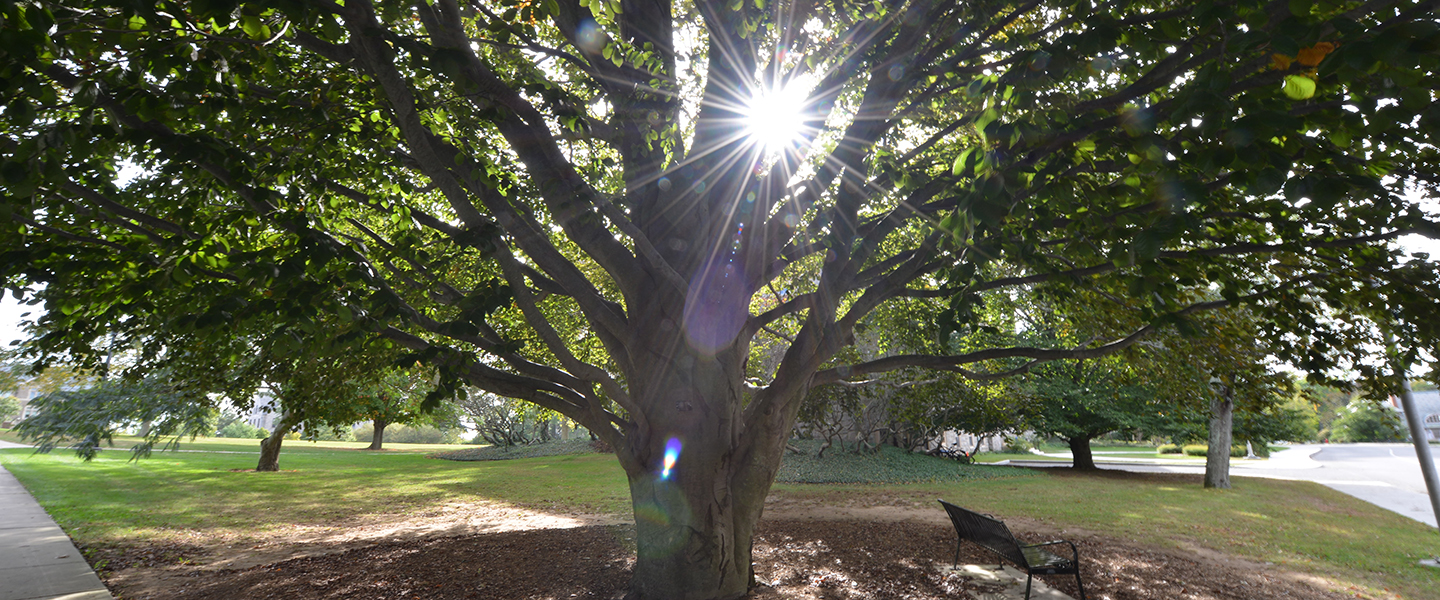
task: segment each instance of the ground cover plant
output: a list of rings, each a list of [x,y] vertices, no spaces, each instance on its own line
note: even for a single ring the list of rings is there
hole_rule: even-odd
[[[56,519],[102,566],[109,580],[136,586],[140,572],[179,577],[166,585],[190,587],[199,578],[222,587],[226,577],[252,578],[244,572],[185,571],[223,560],[236,568],[269,565],[257,573],[300,567],[300,563],[276,563],[297,555],[358,552],[337,560],[314,558],[313,568],[337,578],[340,566],[374,558],[381,564],[414,565],[398,558],[426,550],[454,558],[465,548],[511,547],[522,562],[543,554],[555,535],[518,531],[593,524],[621,529],[594,534],[575,529],[576,540],[608,538],[603,564],[575,563],[578,572],[555,576],[576,586],[623,586],[634,533],[626,527],[629,504],[623,473],[609,456],[598,454],[471,462],[436,460],[421,453],[318,450],[289,457],[286,470],[272,475],[247,472],[249,457],[221,452],[161,453],[150,459],[128,462],[126,452],[105,452],[87,465],[68,455],[37,455],[15,448],[0,452],[0,462],[26,485]],[[791,540],[761,536],[766,555],[790,557],[766,569],[805,571],[807,559],[787,544],[816,548],[863,547],[878,533],[865,527],[866,521],[893,533],[896,521],[931,523],[914,534],[930,542],[898,545],[913,554],[884,560],[948,561],[952,549],[936,497],[1001,516],[1034,536],[1082,537],[1088,552],[1109,557],[1105,574],[1154,593],[1115,598],[1166,598],[1161,579],[1179,580],[1175,572],[1149,573],[1124,567],[1137,554],[1181,562],[1219,556],[1277,565],[1281,571],[1322,576],[1350,597],[1424,599],[1432,574],[1415,564],[1435,544],[1434,533],[1417,523],[1320,486],[1298,482],[1240,479],[1236,490],[1220,493],[1201,490],[1198,477],[1043,471],[1015,477],[904,484],[777,484],[765,512]],[[1233,574],[1226,566],[1196,565],[1194,583]],[[773,575],[800,591],[840,580],[796,583],[807,576]],[[465,597],[475,587],[440,578],[431,584],[466,592],[442,597]],[[915,571],[909,575],[918,586],[957,586]],[[376,592],[376,580],[361,578],[356,594]],[[852,525],[804,524],[838,518],[856,522]],[[1315,588],[1298,598],[1331,598]],[[609,579],[587,579],[596,568]],[[294,590],[305,590],[298,570]]]
[[[840,483],[870,483],[877,484],[939,482],[1030,476],[1032,472],[1010,469],[962,464],[954,460],[913,452],[887,445],[881,445],[873,451],[856,451],[843,448],[833,449],[822,457],[816,457],[822,442],[815,440],[791,440],[790,444],[793,450],[784,454],[776,482],[829,484]]]

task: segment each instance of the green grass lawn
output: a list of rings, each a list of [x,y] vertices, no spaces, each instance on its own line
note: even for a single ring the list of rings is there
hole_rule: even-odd
[[[234,471],[253,468],[253,454],[232,454],[231,441],[199,440],[194,446],[227,452],[158,453],[151,459],[130,462],[125,451],[108,451],[87,465],[67,453],[36,455],[25,449],[0,450],[0,463],[17,476],[75,539],[87,545],[176,541],[197,536],[215,539],[264,539],[267,533],[294,527],[343,525],[374,517],[401,517],[438,509],[448,503],[487,500],[535,509],[629,514],[629,499],[624,476],[613,456],[594,454],[497,461],[461,462],[431,459],[421,452],[361,452],[345,447],[288,442],[281,458],[281,474]],[[1237,478],[1235,491],[1203,490],[1195,478],[1070,473],[1066,470],[1014,477],[906,484],[775,484],[774,497],[825,504],[898,505],[938,510],[936,497],[999,516],[1031,518],[1059,529],[1081,529],[1105,536],[1180,550],[1198,546],[1327,577],[1373,597],[1386,597],[1384,589],[1411,600],[1432,597],[1436,573],[1415,563],[1440,551],[1440,534],[1421,524],[1313,483]]]

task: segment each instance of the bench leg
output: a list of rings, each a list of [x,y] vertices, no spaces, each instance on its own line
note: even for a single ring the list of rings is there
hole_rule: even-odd
[[[1029,600],[1031,592],[1031,587],[1033,579],[1033,575],[1027,574],[1027,581],[1024,599]]]
[[[1077,580],[1077,586],[1079,590],[1080,600],[1086,600],[1086,596],[1083,587],[1083,583],[1081,580],[1080,574],[1077,565],[1077,570],[1075,575]]]

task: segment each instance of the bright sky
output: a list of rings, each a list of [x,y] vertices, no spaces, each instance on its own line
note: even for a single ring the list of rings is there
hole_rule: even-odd
[[[27,337],[20,329],[21,317],[23,313],[30,312],[31,316],[27,320],[34,319],[44,312],[40,306],[23,306],[10,295],[7,291],[2,302],[0,300],[0,348],[9,348],[12,341],[23,339]]]

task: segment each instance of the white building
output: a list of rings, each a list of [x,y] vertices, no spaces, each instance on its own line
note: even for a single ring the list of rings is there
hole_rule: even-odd
[[[252,401],[250,412],[245,421],[252,426],[269,431],[273,431],[273,426],[280,416],[280,410],[278,402],[268,388],[260,388]]]
[[[1413,392],[1413,396],[1427,440],[1440,440],[1440,389],[1420,392]],[[1403,409],[1399,398],[1393,396],[1388,399],[1391,406],[1404,417]]]

